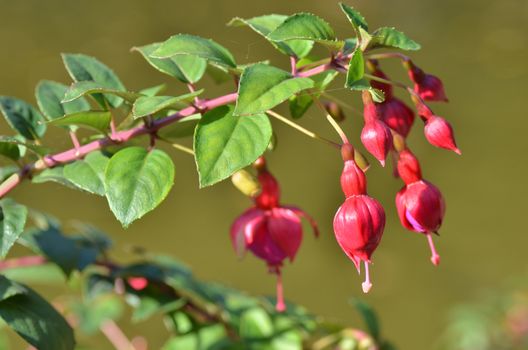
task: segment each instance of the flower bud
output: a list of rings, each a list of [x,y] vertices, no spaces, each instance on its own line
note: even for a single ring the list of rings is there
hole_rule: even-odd
[[[407,137],[414,122],[415,116],[413,110],[400,100],[394,97],[390,98],[386,98],[384,102],[376,104],[380,118],[386,125],[404,137]]]
[[[443,101],[447,102],[448,100],[445,93],[442,81],[437,77],[430,74],[426,74],[423,70],[416,66],[411,62],[409,62],[408,67],[408,73],[411,80],[415,83],[414,88],[415,92],[423,99],[427,101]]]
[[[399,152],[399,156],[398,160],[397,165],[398,174],[405,184],[410,184],[416,182],[422,179],[421,169],[417,158],[412,153],[408,148]]]
[[[346,117],[340,105],[332,101],[325,101],[323,105],[326,111],[336,122],[340,122],[345,121]]]
[[[231,177],[232,182],[235,187],[241,192],[245,195],[249,197],[254,197],[260,193],[261,189],[260,184],[254,176],[246,170],[242,169],[234,173]]]
[[[361,133],[361,140],[366,149],[384,166],[386,157],[392,146],[392,135],[387,125],[379,120],[370,120],[365,123]]]
[[[446,149],[451,150],[460,155],[461,153],[456,144],[452,127],[446,120],[440,117],[432,115],[426,120],[425,129],[424,127],[425,136],[429,143],[437,147]]]

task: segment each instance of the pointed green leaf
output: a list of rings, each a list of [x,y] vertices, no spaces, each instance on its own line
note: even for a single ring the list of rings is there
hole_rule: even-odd
[[[310,88],[314,86],[313,80],[306,78],[294,78],[287,72],[274,67],[262,64],[256,64],[245,69],[240,79],[239,86],[239,94],[234,115],[248,115],[266,111],[274,107],[287,99],[299,91]]]
[[[201,118],[201,114],[193,114],[167,126],[162,128],[158,132],[158,136],[166,140],[168,140],[192,136],[194,132],[196,126]]]
[[[240,336],[243,338],[250,338],[248,339],[257,338],[264,338],[272,336],[274,332],[272,321],[269,315],[260,307],[256,307],[248,310],[244,312],[241,316],[240,321]]]
[[[347,74],[345,87],[349,88],[353,88],[359,84],[360,86],[363,80],[364,74],[365,64],[363,54],[360,49],[356,49],[352,55],[350,60],[348,69]]]
[[[62,102],[65,103],[69,102],[74,101],[85,95],[92,95],[98,102],[98,95],[103,94],[103,92],[105,96],[108,100],[108,96],[114,97],[117,96],[121,99],[123,99],[130,103],[132,103],[138,98],[143,95],[134,92],[115,90],[103,87],[100,83],[93,81],[83,81],[74,83],[69,87],[64,96]],[[106,107],[103,103],[101,107]]]
[[[372,307],[362,300],[357,298],[354,298],[350,301],[352,304],[361,315],[363,319],[367,326],[368,330],[370,334],[377,342],[380,338],[380,328],[378,319],[376,314]]]
[[[301,118],[307,111],[313,103],[313,99],[319,97],[321,93],[325,91],[326,87],[332,82],[339,73],[336,71],[331,70],[320,73],[314,76],[310,77],[314,82],[314,87],[308,91],[299,93],[299,94],[292,96],[289,100],[289,105],[290,115],[295,119]]]
[[[0,301],[0,317],[16,332],[30,344],[40,350],[73,350],[75,346],[74,334],[72,329],[64,318],[42,297],[26,286],[15,282],[8,279],[0,275],[0,291],[17,289],[14,293]]]
[[[37,175],[33,177],[31,181],[34,183],[41,184],[39,183],[54,182],[63,185],[72,189],[78,189],[74,184],[64,177],[63,170],[63,166],[57,166],[57,167],[45,169]]]
[[[197,56],[227,67],[235,68],[236,64],[233,56],[226,48],[211,40],[196,36],[185,34],[179,34],[171,37],[160,45],[150,56],[154,58],[167,58],[180,55],[188,55]]]
[[[126,90],[123,84],[114,72],[104,64],[97,59],[83,54],[62,54],[64,64],[70,76],[75,82],[90,81],[97,83],[99,87],[113,91],[118,91],[125,92]],[[112,107],[117,108],[123,103],[122,97],[109,94],[105,94],[104,97]],[[105,105],[101,95],[96,95],[95,97],[99,104],[103,106]]]
[[[372,33],[372,38],[367,48],[371,49],[387,47],[398,48],[404,50],[418,50],[422,47],[419,44],[411,39],[402,32],[395,29],[396,28],[383,27],[378,29]]]
[[[149,97],[155,96],[162,92],[166,90],[167,86],[167,84],[161,84],[159,85],[158,85],[143,89],[139,91],[139,93],[145,96],[151,96]]]
[[[257,114],[249,116],[235,116],[233,106],[222,106],[205,113],[196,128],[194,138],[194,148],[200,183],[200,187],[207,187],[228,177],[238,170],[249,165],[264,153],[270,141],[272,133],[271,125],[267,116],[263,114]]]
[[[290,114],[292,118],[296,119],[300,118],[306,113],[313,103],[313,99],[312,95],[306,94],[296,95],[292,96],[289,100],[289,108]]]
[[[286,42],[275,42],[269,39],[268,35],[284,22],[289,17],[282,15],[272,14],[246,19],[235,17],[227,24],[231,26],[242,26],[246,25],[272,43],[280,51],[290,56],[294,56],[298,58],[302,58],[309,54],[313,46],[313,41],[305,40],[290,40]]]
[[[102,196],[105,196],[104,183],[104,175],[107,164],[109,162],[109,158],[100,151],[89,153],[85,158],[66,165],[63,172],[64,177],[78,187],[88,192]]]
[[[67,126],[74,125],[79,127],[83,127],[102,132],[106,133],[109,127],[111,119],[111,112],[105,111],[86,111],[67,115],[61,118],[54,119],[47,123],[52,125],[61,126]]]
[[[161,72],[176,78],[185,83],[195,83],[203,77],[207,66],[207,61],[203,58],[191,55],[181,55],[164,58],[156,58],[149,56],[160,47],[161,43],[154,43],[152,44],[133,48],[133,50],[140,52],[142,56],[146,59],[149,64]]]
[[[17,98],[5,96],[0,96],[0,110],[9,125],[15,130],[27,139],[34,140],[41,138],[44,134],[46,130],[46,127],[43,116],[32,106],[24,101]]]
[[[174,165],[170,157],[162,151],[157,149],[150,151],[140,147],[128,147],[115,154],[110,160],[106,168],[104,182],[106,194],[110,208],[118,220],[126,227],[159,205],[168,194],[173,184],[174,178]]]
[[[40,157],[50,153],[50,150],[45,147],[23,141],[23,138],[8,136],[0,136],[0,153],[2,152],[2,148],[9,152],[13,152],[12,156],[16,155],[16,151],[13,146],[17,148],[19,157],[23,157],[23,152],[19,151],[22,148],[26,149]],[[12,147],[8,147],[9,144]],[[7,154],[1,153],[7,156]]]
[[[190,93],[175,97],[171,96],[151,96],[153,97],[144,96],[137,99],[134,104],[132,112],[135,119],[154,114],[160,111],[167,109],[181,109],[187,107],[189,102],[193,101],[195,97],[199,96],[204,90],[202,89],[191,93]]]
[[[3,259],[23,231],[27,217],[27,209],[25,206],[18,204],[13,200],[9,198],[0,200],[0,257]]]
[[[86,99],[82,98],[66,103],[62,103],[62,100],[69,86],[53,81],[43,80],[37,85],[35,93],[37,101],[37,103],[45,118],[49,120],[56,119],[68,114],[90,110],[90,105]]]
[[[19,171],[19,168],[16,166],[5,166],[0,168],[0,182],[2,182],[10,176],[15,173]]]
[[[0,135],[0,154],[6,157],[15,161],[17,161],[21,156],[19,147],[16,143],[5,141]]]
[[[358,30],[361,28],[368,32],[368,25],[364,17],[356,10],[352,7],[343,3],[339,3],[339,5],[342,11],[343,11],[354,28],[355,32],[359,34]]]
[[[319,17],[309,13],[298,13],[289,17],[267,36],[269,39],[276,42],[282,42],[292,40],[309,40],[319,42],[329,46],[335,49],[339,49],[343,44],[343,42],[337,41],[335,35],[334,31],[326,21]]]

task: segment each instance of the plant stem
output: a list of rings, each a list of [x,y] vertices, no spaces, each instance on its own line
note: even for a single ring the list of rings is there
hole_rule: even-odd
[[[106,320],[101,324],[100,328],[101,332],[105,335],[115,348],[117,350],[135,350],[134,346],[119,327],[113,320]]]
[[[297,74],[297,58],[294,56],[290,56],[291,72],[292,76],[294,76],[294,78]]]
[[[394,58],[398,58],[404,61],[411,61],[410,57],[398,52],[391,52],[389,53],[369,54],[365,55],[367,59],[381,59]]]
[[[271,110],[267,110],[267,114],[284,123],[302,133],[312,138],[322,142],[335,148],[340,149],[341,146],[339,144],[320,136],[315,133],[311,131],[306,129],[298,124],[279,114]]]
[[[345,108],[348,109],[354,113],[357,114],[361,116],[363,116],[363,114],[360,110],[353,106],[343,101],[342,100],[324,92],[321,95],[325,98],[332,101]]]
[[[13,268],[25,267],[38,266],[46,264],[48,262],[46,258],[42,256],[36,255],[34,256],[27,256],[0,261],[0,271]]]

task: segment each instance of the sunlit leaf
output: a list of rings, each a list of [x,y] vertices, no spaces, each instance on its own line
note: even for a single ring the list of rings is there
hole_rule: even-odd
[[[10,126],[24,137],[31,140],[35,140],[40,138],[44,135],[46,128],[44,117],[33,106],[22,100],[17,98],[5,96],[0,96],[0,111]]]

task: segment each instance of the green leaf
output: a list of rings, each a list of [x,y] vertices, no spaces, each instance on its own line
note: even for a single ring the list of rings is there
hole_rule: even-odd
[[[139,51],[149,64],[161,72],[176,78],[185,83],[197,83],[203,76],[207,67],[207,61],[203,58],[191,55],[179,55],[161,59],[149,56],[160,47],[161,43],[154,43],[152,44],[133,48],[133,50]]]
[[[104,133],[107,133],[111,120],[111,112],[105,111],[88,111],[84,112],[80,112],[64,116],[65,117],[57,118],[47,123],[58,126],[69,126],[73,125],[75,126],[88,128],[97,131]]]
[[[179,34],[171,37],[160,45],[150,56],[154,58],[167,58],[179,55],[188,55],[197,56],[224,66],[234,68],[236,67],[236,63],[231,53],[225,48],[219,44],[211,40],[196,36],[185,34]]]
[[[204,114],[195,130],[194,141],[194,148],[199,177],[200,187],[206,187],[225,179],[237,171],[249,165],[264,153],[271,139],[272,129],[268,117],[264,114],[257,114],[250,116],[235,116],[233,106],[221,106]]]
[[[346,82],[345,87],[350,88],[354,88],[357,84],[362,85],[364,80],[363,78],[364,76],[365,64],[363,54],[360,49],[356,49],[352,55],[349,65],[347,73]]]
[[[176,336],[170,339],[162,346],[161,350],[178,350],[183,349],[190,350],[223,349],[233,349],[233,348],[228,337],[224,326],[220,324],[215,324],[213,325],[205,326],[196,332]]]
[[[411,39],[402,32],[395,29],[391,27],[383,27],[378,29],[372,33],[372,38],[368,46],[369,49],[381,48],[385,47],[398,48],[404,50],[418,50],[422,47],[419,44]]]
[[[334,31],[326,21],[319,17],[309,13],[298,13],[289,17],[267,36],[269,39],[276,42],[282,42],[292,40],[309,40],[319,42],[329,46],[334,49],[338,49],[344,44],[336,39]]]
[[[247,310],[243,313],[240,320],[240,333],[241,337],[246,338],[263,338],[272,336],[274,331],[272,322],[270,317],[262,308],[258,307]]]
[[[24,101],[17,98],[5,96],[0,96],[0,111],[3,115],[10,126],[24,137],[31,140],[35,140],[41,138],[44,134],[46,130],[46,126],[44,123],[44,117],[32,106]]]
[[[290,115],[295,119],[301,118],[307,111],[313,103],[313,99],[319,97],[321,93],[325,91],[326,87],[332,82],[339,73],[333,70],[331,71],[326,71],[318,74],[309,78],[314,81],[314,88],[310,89],[310,91],[306,93],[301,93],[291,97],[289,100],[289,105]]]
[[[313,103],[313,99],[312,95],[307,94],[298,95],[292,96],[289,100],[289,109],[291,117],[295,119],[301,118],[307,111]]]
[[[155,96],[162,92],[166,90],[167,86],[167,84],[161,84],[159,85],[158,85],[143,89],[139,91],[139,93],[145,96],[151,96],[149,97]]]
[[[0,151],[3,146],[6,151],[13,152],[12,156],[16,155],[15,150],[7,145],[12,145],[18,148],[18,153],[19,157],[23,156],[21,151],[21,147],[30,151],[38,156],[42,156],[49,153],[49,149],[41,146],[23,141],[25,139],[18,137],[4,136],[0,136]],[[3,154],[7,156],[7,154],[1,153]]]
[[[74,184],[64,177],[63,172],[63,166],[57,166],[57,167],[45,169],[37,175],[32,178],[32,182],[37,184],[49,182],[54,182],[65,186],[74,189],[78,189]]]
[[[110,160],[106,168],[104,184],[107,198],[110,208],[118,220],[126,227],[159,205],[168,194],[173,184],[174,178],[174,164],[168,155],[162,151],[157,149],[150,151],[140,147],[128,147],[115,154]]]
[[[284,22],[289,17],[282,15],[272,14],[246,19],[237,17],[232,19],[228,24],[230,26],[242,26],[246,25],[265,38],[280,51],[290,56],[294,56],[298,58],[302,58],[309,54],[313,46],[313,41],[307,40],[290,40],[287,42],[275,42],[269,39],[268,35]]]
[[[43,80],[38,83],[35,92],[37,103],[45,118],[49,120],[59,118],[65,115],[88,110],[90,109],[90,105],[86,99],[82,98],[66,103],[62,103],[62,100],[69,87],[65,85],[54,81]]]
[[[13,200],[9,198],[0,200],[0,257],[3,259],[16,241],[23,231],[27,218],[27,209],[25,206],[18,204]]]
[[[120,100],[123,99],[130,103],[132,103],[138,98],[142,96],[141,94],[133,92],[116,90],[104,87],[103,85],[98,82],[92,81],[80,81],[72,84],[66,92],[63,98],[62,102],[65,103],[69,102],[74,101],[85,95],[92,95],[99,102],[98,96],[103,93],[107,100],[109,96],[114,97],[118,96]],[[100,105],[104,108],[106,107],[104,102]]]
[[[356,10],[354,8],[343,3],[339,3],[339,5],[341,9],[345,14],[352,25],[357,34],[359,35],[359,28],[361,28],[368,32],[368,25],[364,17]]]
[[[195,97],[199,96],[204,90],[202,89],[191,93],[190,93],[175,97],[171,96],[151,96],[153,97],[144,96],[137,99],[134,104],[132,112],[135,119],[154,114],[160,111],[167,109],[181,109],[187,107],[189,102],[193,101]]]
[[[274,67],[262,64],[255,64],[245,69],[240,79],[239,90],[235,111],[235,115],[248,115],[266,111],[274,107],[287,99],[296,93],[305,89],[312,88],[314,84],[313,80],[306,78],[294,78],[287,72]]]
[[[19,171],[19,169],[18,167],[13,165],[14,166],[4,166],[0,168],[0,182],[2,182],[10,176],[15,173]]]
[[[120,299],[115,295],[104,295],[88,301],[86,300],[81,303],[77,303],[73,305],[72,310],[79,322],[79,327],[81,331],[88,335],[92,335],[99,330],[101,325],[108,320],[116,320],[123,314],[123,305]]]
[[[193,114],[167,126],[162,128],[158,132],[158,136],[164,139],[168,140],[181,138],[185,137],[192,136],[197,125],[199,121],[202,117],[201,114]]]
[[[369,332],[375,340],[380,340],[380,331],[379,322],[376,314],[372,307],[362,300],[354,297],[351,301],[352,304],[361,315],[368,328]]]
[[[88,154],[85,158],[66,165],[63,172],[64,177],[78,187],[88,192],[102,196],[105,196],[104,181],[104,175],[106,167],[109,161],[109,158],[101,152],[98,151]]]
[[[18,289],[17,293],[11,292],[10,296],[0,301],[0,317],[16,332],[29,343],[40,350],[74,350],[75,343],[73,331],[64,318],[44,299],[28,287],[9,280],[0,275],[0,290],[9,290]]]
[[[3,137],[0,137],[0,154],[6,157],[15,161],[17,161],[21,156],[19,147],[16,143],[12,142],[8,142],[3,140]]]
[[[90,81],[97,83],[99,87],[113,91],[118,91],[125,92],[126,90],[123,84],[114,72],[96,58],[81,54],[62,54],[64,64],[70,76],[75,82]],[[109,94],[105,94],[104,97],[112,107],[117,108],[123,103],[122,97]],[[104,100],[100,94],[93,97],[95,97],[99,104],[105,106]]]

